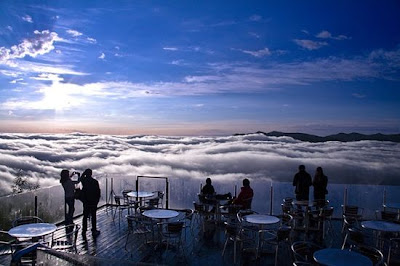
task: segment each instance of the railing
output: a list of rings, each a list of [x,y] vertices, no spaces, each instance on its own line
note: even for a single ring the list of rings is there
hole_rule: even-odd
[[[100,205],[112,203],[112,197],[108,198],[112,189],[119,194],[123,189],[130,188],[134,190],[144,190],[151,191],[162,190],[166,192],[166,208],[193,208],[193,201],[197,200],[197,194],[199,190],[199,184],[205,181],[188,177],[183,179],[171,177],[154,178],[150,176],[123,176],[119,174],[109,174],[98,179],[100,184],[102,193]],[[22,215],[34,215],[36,210],[38,216],[49,222],[57,223],[64,221],[64,192],[61,185],[45,188],[34,191],[12,195],[0,198],[0,229],[8,230],[11,226],[11,221]],[[375,210],[382,209],[383,203],[394,202],[400,202],[400,186],[388,186],[345,184],[329,184],[327,198],[335,209],[334,217],[341,218],[341,205],[345,203],[359,206],[364,208],[364,218],[369,219],[375,218]],[[280,214],[282,199],[289,197],[294,197],[292,184],[287,182],[273,182],[267,179],[250,180],[255,195],[252,204],[252,208],[259,213]],[[237,186],[241,185],[242,180],[221,180],[213,177],[213,184],[217,193],[223,194],[236,191]],[[75,204],[75,215],[82,215],[82,203],[77,200]]]

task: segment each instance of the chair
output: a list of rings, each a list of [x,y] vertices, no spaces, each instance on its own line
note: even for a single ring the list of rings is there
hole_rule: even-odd
[[[346,246],[349,246],[350,249],[356,246],[363,245],[365,245],[367,241],[366,240],[368,237],[362,230],[354,227],[348,227],[347,230],[346,234],[343,241],[342,248],[343,249],[345,249]]]
[[[149,210],[150,209],[158,208],[160,204],[160,198],[156,197],[157,198],[151,198],[146,202],[146,206]]]
[[[194,208],[194,215],[192,223],[196,222],[199,226],[200,224],[201,232],[205,232],[205,224],[204,222],[205,218],[209,216],[209,213],[207,212],[204,204],[196,203],[198,202],[193,202]]]
[[[222,212],[222,214],[228,221],[232,222],[237,220],[237,215],[240,210],[244,210],[242,206],[242,205],[231,204],[231,205],[226,206],[222,206],[222,209],[225,209],[226,207],[226,211],[224,212]]]
[[[164,191],[157,191],[153,192],[156,193],[156,198],[157,196],[159,200],[158,207],[160,207],[160,204],[162,209],[164,207],[163,202],[164,197],[165,193]]]
[[[43,223],[43,220],[40,218],[36,216],[22,216],[12,221],[12,227],[14,227],[25,224],[34,223]]]
[[[316,216],[312,218],[317,224],[317,230],[322,233],[322,239],[326,239],[325,238],[326,231],[328,231],[333,239],[334,235],[334,232],[331,220],[332,220],[333,213],[334,211],[334,207],[324,207],[326,208],[321,208],[316,214]]]
[[[13,254],[13,250],[12,246],[15,242],[15,241],[8,233],[8,232],[0,230],[0,256],[4,256]]]
[[[77,253],[76,241],[77,241],[79,231],[81,227],[80,225],[76,224],[71,224],[69,225],[64,226],[57,228],[57,229],[52,235],[51,248],[57,250],[71,251]]]
[[[400,238],[391,238],[389,242],[389,247],[387,259],[387,265],[400,265]]]
[[[248,240],[252,240],[255,242],[259,230],[259,226],[257,225],[252,224],[245,221],[244,217],[251,214],[256,214],[258,213],[252,210],[239,210],[237,213],[237,220],[238,220],[240,224],[241,230],[242,235],[246,237]]]
[[[129,207],[128,210],[128,214],[129,214],[132,212],[129,210],[134,209],[134,212],[136,212],[136,210],[139,206],[139,202],[135,200],[131,197],[128,196],[128,193],[134,191],[131,189],[126,189],[122,191],[122,195],[124,202],[123,200],[123,205],[125,205]]]
[[[342,205],[342,212],[343,224],[341,232],[343,233],[344,232],[346,228],[344,227],[346,226],[344,220],[345,218],[351,225],[355,224],[359,225],[359,221],[362,217],[363,212],[363,208],[357,207],[359,206],[349,205]]]
[[[241,234],[241,230],[240,223],[236,222],[225,222],[225,238],[224,247],[222,253],[222,257],[224,257],[227,245],[229,241],[233,242],[233,252],[234,252],[233,256],[234,260],[234,264],[236,264],[237,258],[237,248],[238,242],[240,246],[240,250],[242,249],[243,241],[242,235]]]
[[[163,238],[167,240],[167,242],[166,251],[167,251],[171,241],[173,241],[177,244],[177,248],[181,247],[182,248],[182,252],[184,252],[183,248],[182,239],[182,232],[184,228],[184,222],[178,221],[176,222],[167,222],[165,228],[161,233]]]
[[[153,237],[154,239],[153,221],[144,216],[140,214],[135,214],[133,215],[128,215],[126,216],[128,224],[128,232],[126,236],[125,246],[125,250],[127,250],[127,246],[130,235],[134,235],[139,236],[139,237],[144,236],[146,244],[147,242],[147,235],[153,233]]]
[[[382,265],[386,265],[384,263],[384,257],[381,251],[380,251],[376,248],[370,246],[362,245],[358,245],[360,246],[355,246],[351,248],[351,251],[354,251],[359,253],[367,257],[372,261],[374,266]]]
[[[121,202],[122,197],[115,195],[114,196],[115,204],[117,209],[115,211],[113,217],[113,221],[115,218],[115,216],[118,210],[119,223],[120,225],[120,220],[122,216],[122,214],[124,210],[128,210],[129,213],[129,208],[130,208],[129,204],[124,204],[126,203]]]
[[[277,230],[276,235],[276,237],[275,238],[268,241],[269,244],[275,245],[275,261],[274,265],[276,266],[280,264],[278,264],[279,247],[281,243],[290,243],[291,235],[291,228],[285,227],[281,227]]]
[[[396,212],[384,210],[380,211],[378,209],[375,213],[376,219],[378,220],[382,220],[387,221],[394,222],[398,221],[398,213]]]
[[[194,210],[192,209],[184,209],[183,211],[185,215],[180,221],[184,222],[185,234],[185,240],[187,239],[186,234],[186,228],[189,228],[190,230],[191,235],[193,236],[193,230],[192,232],[193,226],[193,222]]]
[[[291,247],[292,252],[294,261],[299,262],[310,263],[314,263],[313,255],[315,251],[322,249],[322,247],[318,245],[308,241],[297,241],[292,244]]]

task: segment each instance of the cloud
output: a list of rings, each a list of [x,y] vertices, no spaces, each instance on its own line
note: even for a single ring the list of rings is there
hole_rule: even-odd
[[[82,36],[84,34],[78,31],[69,29],[70,30],[66,30],[66,32],[70,35],[74,37]]]
[[[319,49],[324,46],[329,45],[325,42],[321,42],[309,40],[301,39],[294,39],[294,42],[301,47],[306,49],[309,50],[315,50]]]
[[[6,64],[11,60],[20,58],[24,58],[25,56],[29,56],[34,57],[48,53],[54,49],[54,42],[60,40],[57,33],[46,30],[40,31],[35,30],[34,33],[35,34],[34,38],[30,39],[23,40],[23,42],[17,45],[15,45],[10,48],[0,47],[0,63]]]
[[[100,53],[102,54],[97,58],[101,59],[105,59],[105,57],[106,57],[104,53]]]
[[[93,38],[89,37],[88,36],[87,41],[90,43],[97,43],[97,40]]]
[[[345,182],[380,184],[394,182],[400,172],[399,160],[400,156],[398,152],[400,144],[387,142],[366,141],[343,143],[338,142],[312,143],[297,141],[289,137],[277,138],[256,134],[241,136],[211,137],[173,137],[151,136],[121,136],[82,134],[53,135],[49,134],[2,134],[0,136],[0,158],[1,176],[5,182],[1,187],[0,195],[9,192],[12,180],[20,170],[34,182],[39,182],[42,186],[58,184],[59,173],[63,169],[68,169],[82,171],[87,168],[93,169],[96,177],[104,176],[145,175],[159,175],[172,177],[182,180],[203,180],[205,176],[213,178],[215,183],[233,179],[240,180],[245,177],[250,178],[253,182],[267,178],[272,180],[290,182],[299,164],[304,164],[312,175],[316,166],[322,166],[329,179],[330,184]]]
[[[22,17],[22,20],[29,23],[33,23],[33,20],[31,16],[27,15],[26,15]]]
[[[163,47],[163,50],[172,51],[178,51],[178,48],[174,47]]]
[[[325,30],[326,31],[322,31],[316,35],[317,38],[328,39],[341,40],[345,40],[350,39],[350,38],[344,35],[333,36],[330,32]]]
[[[257,39],[259,39],[261,36],[258,34],[254,32],[249,32],[248,34],[253,37]]]
[[[256,51],[242,50],[243,53],[249,54],[255,57],[262,57],[271,55],[271,53],[269,49],[267,48],[266,48]]]
[[[354,93],[351,95],[357,98],[361,98],[360,99],[367,97],[365,96],[367,95],[358,93]]]
[[[261,21],[262,20],[262,16],[255,14],[256,15],[252,15],[249,19],[251,21]]]

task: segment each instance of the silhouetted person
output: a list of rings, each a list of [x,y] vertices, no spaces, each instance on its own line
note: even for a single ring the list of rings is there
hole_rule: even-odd
[[[250,186],[250,182],[247,178],[243,180],[243,186],[238,196],[232,202],[232,204],[239,205],[243,206],[242,207],[242,209],[251,209],[251,205],[254,194],[253,190]]]
[[[295,188],[296,200],[309,200],[309,188],[312,184],[312,180],[310,174],[305,171],[305,166],[300,164],[299,168],[299,172],[295,174],[293,181],[293,186],[297,187]]]
[[[71,176],[76,173],[72,173],[72,175],[70,175],[69,171],[65,169],[61,171],[60,176],[60,183],[62,184],[65,194],[65,203],[67,207],[65,211],[65,223],[66,225],[73,224],[73,216],[75,209],[74,207],[75,201],[74,195],[75,191],[75,186],[79,181],[76,182],[71,180]]]
[[[313,180],[314,192],[314,200],[325,200],[325,199],[327,192],[327,186],[328,180],[327,176],[324,175],[322,167],[317,167],[315,175]]]
[[[202,194],[206,196],[213,196],[215,194],[215,190],[212,184],[212,182],[210,178],[207,178],[206,180],[206,184],[202,189]]]
[[[92,178],[92,169],[86,169],[82,175],[81,181],[82,183],[82,189],[83,213],[82,230],[82,234],[85,235],[87,230],[87,220],[90,215],[91,217],[92,229],[91,227],[92,235],[95,237],[101,233],[97,229],[97,222],[96,215],[97,205],[100,199],[101,192],[98,181]]]

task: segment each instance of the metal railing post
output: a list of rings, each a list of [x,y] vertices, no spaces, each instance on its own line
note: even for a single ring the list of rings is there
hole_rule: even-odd
[[[273,212],[272,208],[273,210],[273,186],[271,182],[270,193],[270,214],[271,216]]]
[[[169,209],[169,182],[167,177],[166,180],[166,209]]]
[[[34,201],[34,215],[37,216],[38,216],[38,205],[37,196],[35,196]]]

